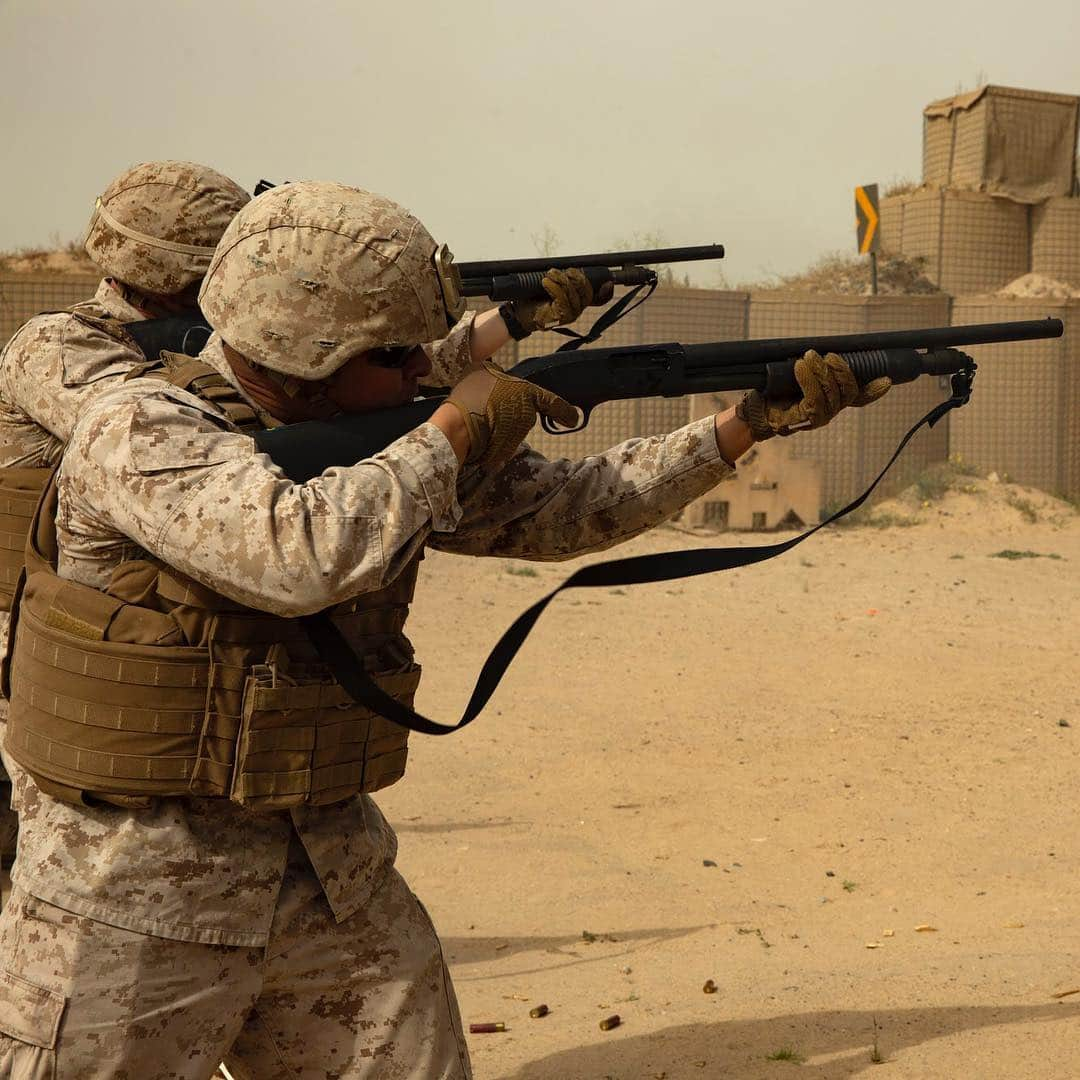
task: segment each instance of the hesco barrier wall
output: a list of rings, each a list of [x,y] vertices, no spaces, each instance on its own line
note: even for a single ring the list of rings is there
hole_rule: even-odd
[[[925,259],[925,275],[945,292],[954,295],[984,294],[998,289],[1030,270],[1029,207],[1011,200],[973,192],[928,188],[908,194],[886,197],[881,200],[881,242],[885,250],[900,255]]]
[[[0,347],[2,347],[21,324],[34,315],[44,311],[61,310],[92,296],[101,278],[85,275],[0,274]]]
[[[1048,200],[1044,205],[1032,207],[1032,246],[1031,269],[1055,279],[1080,287],[1080,198],[1065,197]]]
[[[749,293],[700,289],[660,289],[640,307],[605,332],[596,347],[677,341],[686,344],[746,338]],[[611,403],[598,407],[583,432],[555,437],[535,427],[528,440],[532,447],[549,457],[577,458],[601,452],[631,437],[669,432],[687,423],[691,417],[691,398],[655,398]],[[537,333],[518,343],[512,353],[502,349],[498,359],[505,366],[529,357],[556,351],[567,339],[552,332]],[[601,309],[589,309],[572,328],[582,333],[591,327]]]
[[[989,85],[977,90],[932,103],[924,109],[923,183],[1001,194],[1025,203],[1035,203],[1050,197],[1073,194],[1079,97]]]
[[[1074,499],[1080,497],[1080,301],[985,297],[954,300],[953,323],[978,323],[1056,317],[1065,321],[1065,335],[1059,339],[972,347],[969,351],[979,364],[970,405],[951,414],[950,450],[983,472],[996,471],[1015,481]]]
[[[883,466],[906,430],[949,392],[936,379],[924,378],[893,389],[886,399],[868,408],[848,410],[821,431],[800,434],[790,438],[793,459],[813,460],[821,465],[823,505],[833,507],[849,500],[864,490]],[[949,297],[944,295],[859,297],[810,295],[788,292],[753,293],[750,302],[749,338],[789,337],[819,333],[833,334],[908,329],[949,325]],[[948,458],[948,418],[916,437],[879,487],[876,498],[885,497],[910,484],[928,465]]]

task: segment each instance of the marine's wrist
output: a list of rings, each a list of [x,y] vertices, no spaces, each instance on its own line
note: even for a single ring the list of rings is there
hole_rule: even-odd
[[[442,432],[447,439],[458,461],[459,466],[465,462],[471,450],[472,443],[463,412],[458,404],[447,401],[438,407],[429,421]]]
[[[511,340],[509,332],[497,309],[490,309],[470,319],[469,334],[469,355],[473,364],[489,359],[501,348]]]
[[[738,416],[736,408],[730,408],[715,415],[714,430],[718,452],[727,464],[734,466],[737,460],[753,446],[756,440],[752,430],[745,420]]]

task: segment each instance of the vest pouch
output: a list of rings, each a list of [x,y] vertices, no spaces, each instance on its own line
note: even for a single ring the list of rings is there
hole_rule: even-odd
[[[408,731],[355,703],[343,689],[327,675],[317,678],[285,676],[273,662],[253,666],[246,679],[231,798],[241,805],[261,810],[283,809],[306,804],[331,804],[388,786],[402,777],[406,768]],[[421,668],[410,661],[399,670],[370,673],[376,684],[399,700],[411,703],[420,680]]]
[[[195,747],[205,714],[208,668],[206,649],[170,644],[174,624],[167,614],[127,607],[115,598],[48,573],[36,572],[26,578],[12,652],[11,700],[5,747],[50,792],[70,801],[82,801],[82,793],[133,797],[187,793],[195,762]],[[120,629],[131,631],[137,642],[111,641],[108,636]]]

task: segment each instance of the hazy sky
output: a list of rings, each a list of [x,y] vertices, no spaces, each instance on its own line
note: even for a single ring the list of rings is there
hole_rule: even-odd
[[[978,80],[1080,94],[1080,4],[1077,0],[850,2],[776,0],[731,4],[723,0],[428,2],[233,0],[0,0],[0,147],[3,153],[0,249],[78,237],[98,193],[115,173],[140,160],[170,157],[206,162],[250,188],[260,177],[339,179],[385,193],[410,207],[462,260],[535,254],[532,237],[551,227],[565,253],[595,250],[658,231],[669,244],[723,242],[729,251],[725,269],[730,281],[801,269],[825,250],[854,250],[852,185],[920,174],[922,106]],[[700,268],[697,280],[713,285],[715,270]]]

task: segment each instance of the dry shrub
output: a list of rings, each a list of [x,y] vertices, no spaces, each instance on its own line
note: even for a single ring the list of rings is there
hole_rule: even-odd
[[[882,189],[882,197],[891,197],[909,194],[919,189],[921,185],[918,181],[908,178],[903,178],[895,177]]]
[[[54,243],[51,247],[36,248],[24,247],[0,253],[0,272],[15,273],[82,274],[99,274],[100,270],[87,255],[80,241],[72,241],[65,244]]]
[[[753,291],[777,289],[824,294],[869,295],[871,291],[871,271],[869,257],[834,252],[823,256],[804,271],[789,275],[775,275],[769,280],[740,284],[739,288]],[[942,291],[923,274],[926,260],[922,257],[906,257],[888,254],[878,254],[878,291],[880,295],[913,295],[936,294]]]

